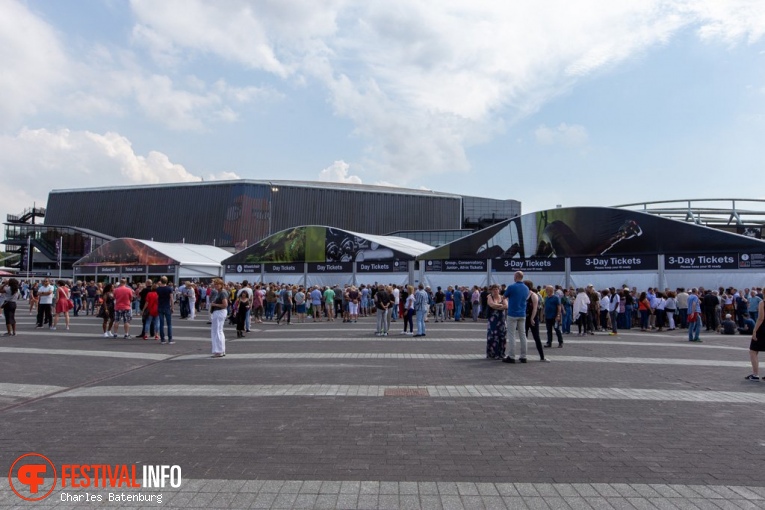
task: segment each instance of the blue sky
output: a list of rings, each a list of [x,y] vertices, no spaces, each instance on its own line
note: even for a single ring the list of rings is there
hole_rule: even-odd
[[[0,0],[0,51],[5,68],[0,78],[0,167],[3,216],[46,201],[49,189],[237,178],[343,181],[390,185],[521,200],[524,213],[560,205],[609,205],[665,199],[725,197],[765,198],[759,182],[765,153],[765,3],[753,0],[666,0],[623,2],[546,0],[532,3],[479,1],[316,1],[82,0],[77,2]]]

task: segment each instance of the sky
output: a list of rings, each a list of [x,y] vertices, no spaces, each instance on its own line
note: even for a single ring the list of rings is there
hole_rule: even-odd
[[[0,215],[45,204],[49,190],[222,179],[285,179],[380,184],[521,201],[523,213],[557,206],[606,205],[693,198],[765,198],[765,188],[760,184],[765,160],[765,3],[761,0],[538,0],[534,2],[497,2],[493,0],[254,0],[76,0],[0,0]]]

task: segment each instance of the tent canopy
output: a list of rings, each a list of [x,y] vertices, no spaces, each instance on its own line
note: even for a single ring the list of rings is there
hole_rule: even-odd
[[[219,267],[222,260],[232,255],[229,251],[213,246],[189,244],[167,243],[127,238],[119,238],[104,244],[76,262],[74,266],[142,265],[152,266],[167,265],[214,267]]]

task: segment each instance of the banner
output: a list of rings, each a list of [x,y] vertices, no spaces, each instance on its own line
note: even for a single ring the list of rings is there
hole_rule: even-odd
[[[428,260],[425,266],[425,271],[442,272],[487,272],[487,264],[486,260],[479,260]]]
[[[739,256],[739,268],[746,269],[765,269],[765,253],[741,253]]]
[[[308,273],[353,273],[353,262],[327,262],[325,263],[308,263]]]
[[[571,272],[626,271],[658,270],[658,257],[655,255],[620,255],[616,256],[607,256],[577,257],[571,258]]]
[[[683,254],[702,250],[710,252],[765,252],[765,244],[759,240],[692,223],[688,223],[643,212],[617,208],[597,207],[573,207],[552,209],[527,214],[501,222],[437,248],[421,256],[420,259],[441,260],[488,258],[525,259],[628,255]]]
[[[176,267],[175,265],[152,265],[148,267],[148,273],[150,274],[157,275],[174,276]]]
[[[227,259],[226,264],[233,265],[263,262],[279,262],[290,263],[294,261],[319,262],[369,262],[388,261],[396,259],[411,259],[411,256],[398,250],[380,244],[379,238],[375,241],[340,229],[318,226],[300,226],[281,231],[266,238]]]
[[[733,269],[738,269],[739,265],[738,254],[721,254],[695,253],[693,254],[667,254],[665,257],[665,269],[670,270],[710,270]]]
[[[225,267],[225,273],[230,274],[236,273],[241,274],[261,274],[262,264],[226,264]]]
[[[404,272],[408,272],[408,262],[396,260],[395,261],[375,262],[361,262],[357,263],[357,273],[371,273]]]
[[[100,266],[96,268],[96,274],[101,275],[111,275],[118,276],[120,273],[120,266]]]
[[[147,273],[147,267],[149,266],[143,265],[137,266],[126,266],[122,267],[122,274],[143,274]]]
[[[514,272],[519,270],[525,272],[565,272],[565,259],[561,258],[528,258],[524,259],[520,258],[501,258],[492,260],[492,271],[499,272]]]
[[[301,262],[299,263],[268,263],[264,264],[265,269],[265,273],[273,273],[296,274],[300,274],[304,273],[305,269],[305,264]]]

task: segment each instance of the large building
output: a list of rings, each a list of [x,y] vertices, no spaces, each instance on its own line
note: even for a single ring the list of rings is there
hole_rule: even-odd
[[[466,233],[521,214],[521,203],[515,200],[501,200],[403,188],[337,183],[282,181],[237,180],[53,191],[49,194],[45,225],[68,225],[103,233],[113,237],[127,237],[165,242],[181,242],[243,248],[279,231],[304,224],[319,224],[381,236],[393,232],[434,231],[427,237],[432,245],[441,245],[454,239],[454,231],[466,229]],[[440,239],[438,231],[442,231],[444,239]]]

